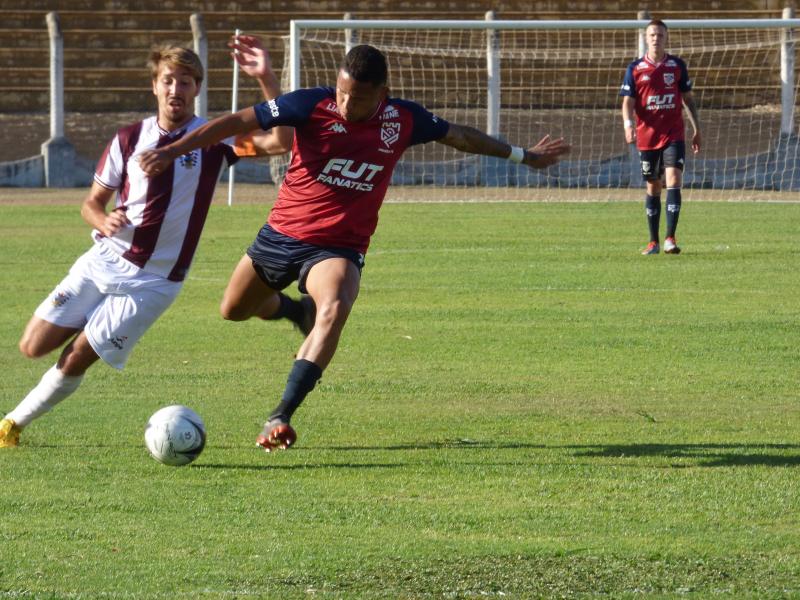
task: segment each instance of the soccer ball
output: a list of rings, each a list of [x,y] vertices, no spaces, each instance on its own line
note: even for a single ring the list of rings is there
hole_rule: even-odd
[[[204,449],[206,438],[205,426],[201,417],[188,407],[180,405],[172,405],[160,409],[151,416],[145,428],[144,436],[146,446],[153,458],[164,464],[172,466],[180,466],[188,464],[196,459]]]

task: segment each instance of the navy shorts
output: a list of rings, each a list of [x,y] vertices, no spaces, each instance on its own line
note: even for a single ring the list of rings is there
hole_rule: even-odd
[[[660,179],[664,174],[666,167],[672,167],[684,170],[685,154],[685,141],[676,141],[656,150],[641,150],[640,155],[642,174],[644,180],[651,181]]]
[[[354,263],[361,273],[364,265],[364,255],[355,250],[347,248],[327,247],[310,244],[282,234],[265,224],[247,251],[247,255],[252,259],[255,271],[269,288],[281,291],[297,279],[300,293],[308,293],[305,284],[308,273],[315,264],[330,258],[345,258]]]

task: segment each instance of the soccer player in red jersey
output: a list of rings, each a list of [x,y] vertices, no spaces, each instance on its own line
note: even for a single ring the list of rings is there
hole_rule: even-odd
[[[193,50],[166,45],[151,52],[152,90],[159,106],[156,115],[118,130],[99,160],[91,189],[80,210],[84,219],[92,228],[93,247],[76,261],[69,273],[38,307],[26,327],[18,346],[26,357],[39,358],[66,344],[57,361],[18,405],[0,421],[0,448],[17,446],[22,429],[76,391],[88,368],[100,359],[114,368],[122,369],[138,340],[170,305],[180,291],[200,237],[221,168],[237,160],[233,147],[225,143],[211,144],[201,150],[178,154],[157,177],[148,178],[139,168],[137,152],[168,144],[207,122],[194,114],[194,100],[203,81],[203,66]],[[246,73],[257,78],[267,98],[274,98],[281,91],[262,47],[239,45],[237,59]],[[255,139],[255,143],[273,152],[289,142],[282,138],[292,130],[278,127]]]
[[[176,156],[232,136],[281,125],[295,127],[291,162],[268,220],[233,272],[220,307],[224,318],[242,320],[255,316],[265,319],[303,316],[307,335],[296,356],[282,398],[269,417],[256,443],[267,451],[290,446],[297,438],[289,419],[317,382],[334,355],[344,326],[358,294],[364,257],[378,220],[378,213],[397,161],[409,146],[436,141],[466,152],[506,158],[533,168],[549,167],[570,149],[566,142],[546,137],[529,149],[511,146],[472,128],[446,122],[414,102],[388,97],[386,58],[377,48],[360,44],[347,53],[338,70],[335,88],[325,87],[298,90],[269,101],[217,119],[175,143],[141,155],[140,168],[155,178]],[[296,279],[304,296],[299,303],[280,292]]]
[[[667,221],[664,252],[675,255],[681,252],[674,239],[681,206],[682,173],[685,160],[685,140],[682,107],[686,106],[693,132],[691,148],[695,154],[699,152],[701,143],[699,117],[692,93],[692,84],[684,61],[676,56],[666,53],[667,27],[661,20],[653,20],[648,25],[645,32],[648,50],[644,56],[634,61],[628,66],[620,92],[626,143],[636,143],[640,156],[642,173],[646,183],[646,196],[645,205],[651,241],[641,254],[659,254],[659,230],[661,203],[662,177],[666,175],[667,195]]]

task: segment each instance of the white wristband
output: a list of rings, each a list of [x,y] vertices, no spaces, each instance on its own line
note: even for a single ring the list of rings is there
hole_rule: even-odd
[[[633,128],[635,124],[633,120],[626,119],[624,122],[624,127],[627,128]]]
[[[507,159],[516,163],[522,163],[525,157],[525,151],[522,147],[516,146],[511,146],[511,151]]]

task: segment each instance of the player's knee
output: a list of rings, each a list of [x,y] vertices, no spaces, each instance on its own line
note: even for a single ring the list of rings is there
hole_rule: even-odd
[[[219,310],[223,319],[231,321],[241,321],[249,319],[253,315],[253,311],[248,307],[239,302],[232,301],[226,298],[223,298]]]
[[[19,342],[18,347],[21,354],[27,358],[33,359],[41,356],[36,346],[29,340],[22,338]]]
[[[220,314],[223,319],[231,321],[239,321],[243,320],[241,312],[236,305],[230,304],[223,300],[219,308]]]

